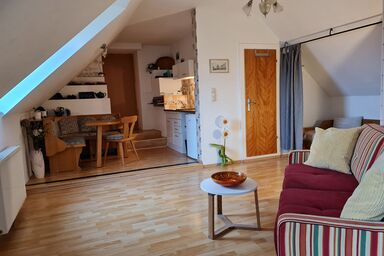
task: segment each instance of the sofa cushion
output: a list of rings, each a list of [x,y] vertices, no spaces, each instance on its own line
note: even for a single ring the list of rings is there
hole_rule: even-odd
[[[74,116],[73,118],[63,118],[59,120],[59,124],[61,133],[61,135],[66,135],[70,134],[77,133],[79,132],[79,128],[78,125],[77,120]]]
[[[358,137],[361,131],[361,128],[339,129],[335,128],[331,128],[324,130],[320,128],[316,128],[314,139],[310,149],[310,154],[305,164],[316,167],[332,169],[333,170],[344,173],[350,173],[350,163],[354,148]]]
[[[374,124],[363,125],[363,129],[357,141],[356,145],[351,161],[351,170],[356,179],[360,182],[363,176],[372,165],[376,159],[380,154],[384,152],[384,128],[378,125]]]
[[[381,154],[376,160],[372,166],[364,176],[360,184],[353,193],[346,203],[342,212],[341,217],[344,218],[362,220],[381,221],[384,217],[384,154]]]
[[[284,189],[281,194],[279,204],[278,216],[285,213],[293,213],[314,215],[319,216],[340,217],[341,212],[345,203],[348,199],[351,196],[352,192],[339,191],[326,191],[307,189]]]
[[[317,190],[338,191],[342,191],[353,192],[357,186],[358,182],[353,175],[345,174],[325,169],[313,167],[303,164],[293,164],[286,167],[284,180],[283,185],[283,189],[292,188],[296,188]]]

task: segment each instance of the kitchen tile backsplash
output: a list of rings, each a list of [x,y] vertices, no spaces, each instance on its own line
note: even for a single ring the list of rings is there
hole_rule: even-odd
[[[182,85],[181,89],[182,95],[164,95],[164,108],[167,109],[171,110],[182,109],[194,109],[195,107],[195,91],[194,93],[195,88],[194,79],[184,79],[186,80],[182,80]]]

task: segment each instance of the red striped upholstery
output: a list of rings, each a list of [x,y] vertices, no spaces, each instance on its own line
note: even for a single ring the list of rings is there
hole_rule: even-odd
[[[279,256],[306,256],[325,255],[334,256],[338,255],[349,256],[380,256],[384,255],[384,223],[380,222],[370,222],[349,220],[345,220],[338,218],[326,217],[298,214],[284,214],[278,217],[277,229],[277,251]]]
[[[309,155],[310,151],[308,150],[294,150],[296,151],[291,151],[289,154],[289,164],[300,164],[304,163],[307,159]]]
[[[356,144],[355,150],[351,160],[351,170],[355,177],[360,182],[363,176],[372,165],[373,163],[380,154],[384,152],[384,127],[374,124],[364,125],[364,129],[361,133]]]

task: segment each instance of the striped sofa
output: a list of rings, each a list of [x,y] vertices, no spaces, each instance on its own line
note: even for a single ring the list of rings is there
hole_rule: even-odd
[[[376,256],[384,255],[384,222],[364,221],[341,219],[340,215],[346,201],[350,197],[364,175],[379,155],[384,152],[384,128],[378,125],[370,124],[365,126],[357,141],[351,161],[351,170],[353,175],[341,173],[329,170],[311,167],[304,164],[309,155],[309,150],[291,152],[289,156],[289,164],[286,168],[282,192],[280,197],[275,232],[275,241],[278,256],[304,256],[339,255],[343,256],[368,255]]]

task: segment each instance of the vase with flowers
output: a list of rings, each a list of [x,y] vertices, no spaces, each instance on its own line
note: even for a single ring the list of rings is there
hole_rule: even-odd
[[[218,149],[218,154],[221,160],[221,166],[226,166],[233,163],[233,161],[226,153],[226,141],[229,135],[228,120],[221,116],[220,116],[215,121],[216,125],[219,129],[215,130],[214,135],[215,133],[214,137],[218,139],[221,138],[223,139],[223,144],[221,144],[211,143],[210,145],[215,148]]]

